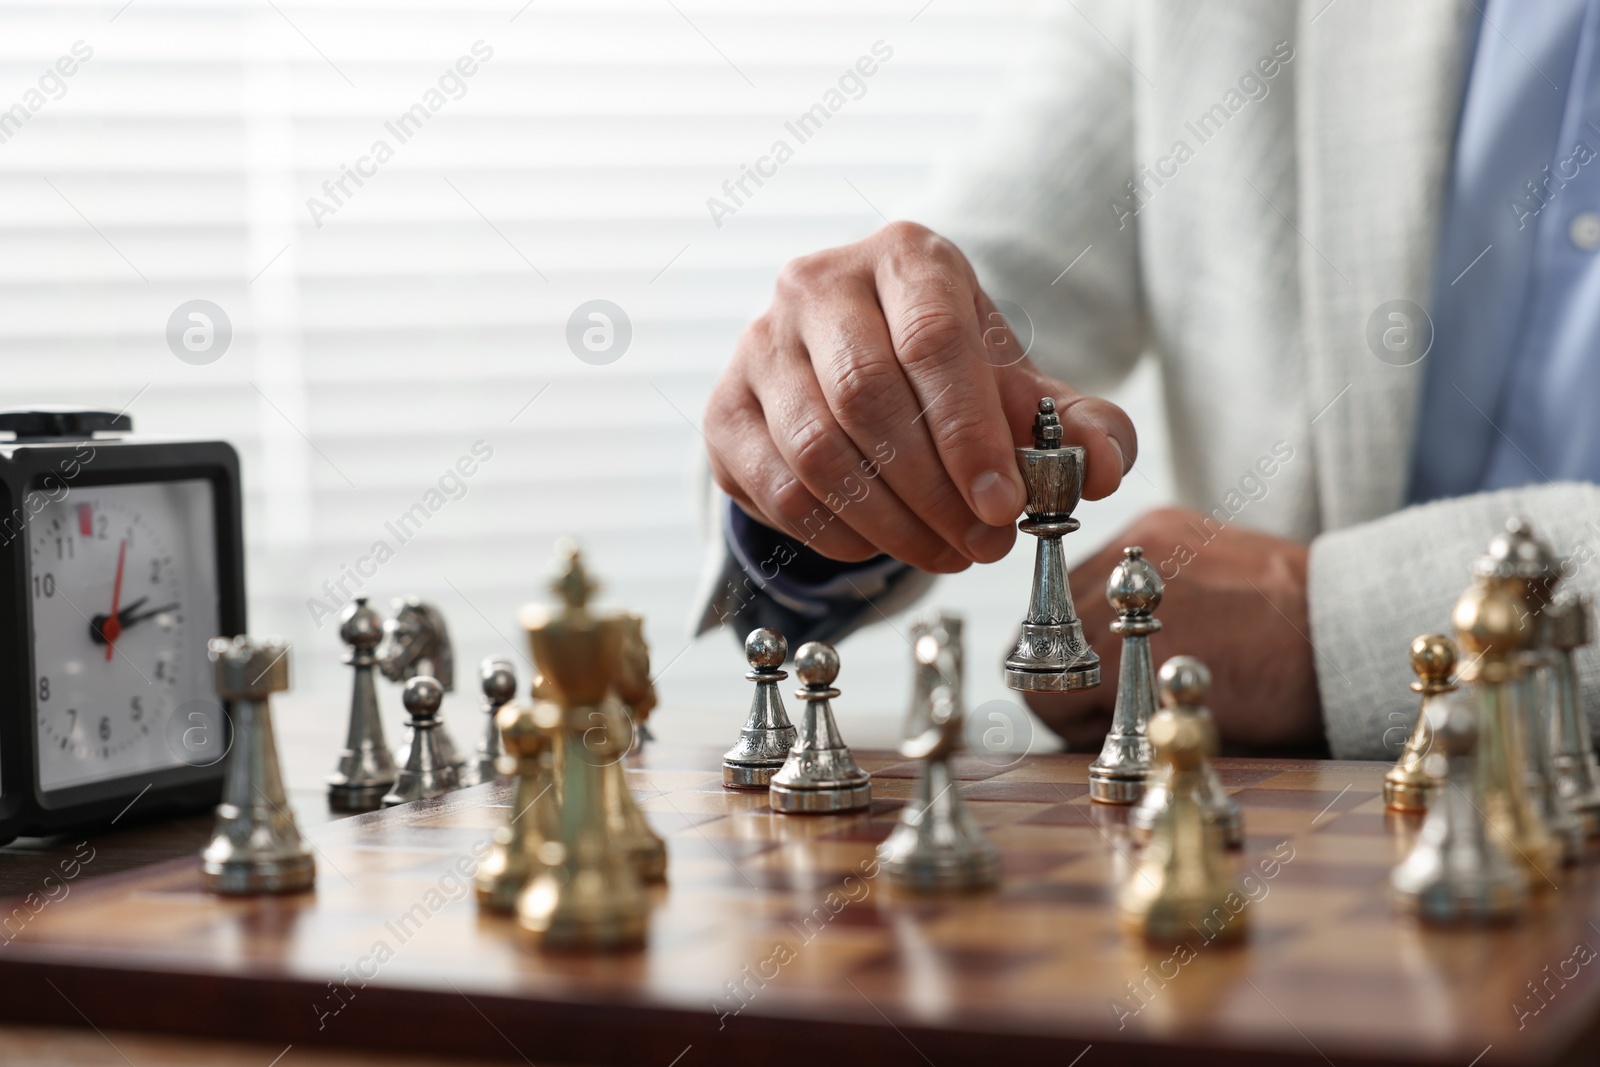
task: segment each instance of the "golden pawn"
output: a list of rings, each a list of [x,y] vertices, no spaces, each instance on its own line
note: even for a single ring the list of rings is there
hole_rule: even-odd
[[[1433,742],[1428,713],[1429,706],[1444,695],[1458,688],[1453,676],[1458,659],[1457,647],[1446,635],[1426,634],[1415,638],[1410,647],[1410,664],[1418,679],[1409,688],[1423,696],[1415,727],[1394,766],[1386,773],[1383,789],[1386,806],[1391,810],[1406,812],[1425,812],[1438,783],[1425,769],[1424,764]]]
[[[1211,714],[1205,704],[1211,685],[1210,671],[1195,657],[1176,656],[1163,663],[1156,680],[1162,707],[1205,720],[1214,738],[1215,730]],[[1208,824],[1215,826],[1225,848],[1237,849],[1243,846],[1243,817],[1238,802],[1225,790],[1209,760],[1203,764],[1198,799]],[[1170,800],[1171,790],[1167,765],[1153,760],[1142,797],[1129,815],[1129,828],[1134,839],[1141,842],[1148,841]]]
[[[558,837],[539,848],[542,866],[516,900],[518,926],[544,949],[604,951],[642,947],[647,934],[647,902],[626,844],[608,817],[606,769],[626,756],[625,739],[607,706],[617,679],[625,670],[627,628],[616,616],[598,617],[587,606],[595,587],[585,574],[577,548],[568,544],[553,589],[564,603],[556,611],[541,607],[525,608],[521,617],[543,680],[559,709],[561,744],[565,752]]]
[[[1555,888],[1554,876],[1561,862],[1561,846],[1550,833],[1529,793],[1522,725],[1516,712],[1514,691],[1522,670],[1519,654],[1528,637],[1529,622],[1521,604],[1501,583],[1481,575],[1457,602],[1452,617],[1458,645],[1467,658],[1459,677],[1475,690],[1479,717],[1478,774],[1484,814],[1510,854],[1528,870],[1530,886],[1536,890]]]
[[[1172,701],[1148,721],[1147,733],[1156,765],[1165,769],[1170,797],[1158,815],[1141,858],[1119,894],[1118,907],[1123,926],[1156,942],[1191,940],[1196,933],[1209,942],[1241,939],[1247,928],[1247,904],[1228,876],[1220,827],[1208,818],[1203,802],[1209,757],[1217,748],[1216,731],[1209,718],[1188,711],[1182,702]],[[1162,679],[1172,688],[1193,690],[1199,680],[1189,677],[1200,664],[1189,657],[1176,657],[1162,666]]]
[[[544,844],[559,834],[559,803],[554,788],[553,748],[560,721],[560,708],[546,701],[534,706],[511,704],[498,710],[495,719],[503,750],[496,762],[496,770],[503,775],[516,775],[516,785],[507,823],[495,830],[492,850],[479,869],[476,880],[476,897],[482,908],[503,913],[514,912],[517,895],[542,865],[539,858]]]

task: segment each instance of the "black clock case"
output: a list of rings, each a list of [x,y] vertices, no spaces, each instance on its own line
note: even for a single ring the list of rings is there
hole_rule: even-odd
[[[207,809],[219,802],[227,760],[203,767],[187,766],[52,791],[48,803],[37,787],[37,747],[30,621],[31,562],[25,531],[17,525],[16,515],[26,516],[25,497],[29,491],[51,491],[111,484],[205,479],[212,482],[221,637],[247,632],[240,459],[232,446],[222,441],[141,441],[124,438],[96,437],[0,445],[0,845],[19,836],[43,836],[105,826],[129,811],[127,822],[142,821],[156,815]],[[82,461],[84,448],[93,448],[92,459]]]

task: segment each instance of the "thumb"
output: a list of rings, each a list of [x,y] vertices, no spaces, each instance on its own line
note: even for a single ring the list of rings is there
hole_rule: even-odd
[[[1082,446],[1087,454],[1083,497],[1094,501],[1114,493],[1137,457],[1137,435],[1130,418],[1119,406],[1101,398],[1081,395],[1065,383],[1042,374],[1027,359],[996,372],[1003,409],[1017,446],[1031,445],[1033,420],[1041,397],[1053,397],[1062,424],[1064,444]]]

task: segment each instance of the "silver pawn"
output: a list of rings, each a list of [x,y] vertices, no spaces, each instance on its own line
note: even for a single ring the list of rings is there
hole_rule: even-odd
[[[1063,692],[1083,690],[1100,685],[1100,661],[1085,639],[1081,623],[1074,611],[1061,542],[1062,536],[1079,528],[1079,522],[1070,515],[1081,499],[1086,452],[1081,446],[1062,447],[1062,430],[1052,397],[1043,397],[1034,421],[1034,448],[1016,448],[1017,460],[1027,488],[1026,518],[1018,523],[1018,529],[1038,538],[1029,607],[1015,648],[1005,661],[1005,682],[1010,688],[1026,692]]]
[[[870,775],[860,768],[841,738],[831,708],[831,700],[840,694],[832,685],[841,666],[835,649],[821,642],[809,642],[801,646],[795,656],[795,674],[803,686],[795,695],[807,703],[797,738],[782,768],[771,777],[768,802],[773,810],[782,813],[836,813],[863,810],[870,806],[871,794]]]
[[[514,666],[511,661],[503,657],[487,657],[480,663],[479,674],[484,710],[487,717],[487,730],[477,746],[474,760],[465,767],[460,776],[462,787],[495,781],[499,775],[497,761],[501,753],[500,732],[496,725],[496,716],[500,709],[515,697],[517,683]]]
[[[242,635],[232,638],[212,638],[208,644],[208,655],[214,665],[217,694],[230,705],[232,738],[221,804],[217,805],[214,837],[202,853],[202,884],[208,891],[230,895],[301,892],[314,886],[315,865],[311,850],[301,837],[289,807],[281,775],[269,702],[270,693],[289,689],[289,646],[279,638],[252,639]]]
[[[1099,757],[1089,766],[1088,783],[1090,800],[1112,804],[1133,804],[1142,797],[1153,759],[1146,728],[1156,709],[1156,678],[1149,637],[1161,629],[1161,623],[1152,616],[1164,596],[1164,585],[1156,570],[1143,557],[1142,547],[1125,547],[1123,560],[1114,567],[1107,584],[1107,600],[1118,616],[1109,629],[1122,638],[1121,660],[1112,724]]]
[[[1553,710],[1551,747],[1557,791],[1566,806],[1579,818],[1589,836],[1600,832],[1600,769],[1593,751],[1589,724],[1581,704],[1574,655],[1575,650],[1593,642],[1593,615],[1588,597],[1571,591],[1559,594],[1543,614],[1553,655],[1548,671],[1549,700]]]
[[[789,674],[780,669],[788,653],[787,643],[782,634],[773,629],[759,628],[748,633],[744,650],[751,668],[744,676],[756,685],[747,719],[735,744],[725,754],[723,762],[723,785],[732,789],[767,789],[773,774],[782,767],[796,738],[796,730],[787,716],[777,684]]]
[[[1211,684],[1210,672],[1201,661],[1191,656],[1175,656],[1164,662],[1157,675],[1162,707],[1185,711],[1209,720],[1212,713],[1204,706]],[[1216,827],[1225,846],[1230,849],[1243,847],[1243,819],[1238,803],[1223,788],[1208,760],[1204,769],[1200,800],[1207,823]],[[1170,767],[1156,768],[1147,780],[1147,791],[1129,816],[1130,825],[1136,837],[1147,840],[1171,801]]]
[[[366,597],[358,597],[341,612],[339,635],[348,648],[344,661],[353,668],[353,688],[346,744],[334,773],[327,777],[329,807],[336,811],[359,812],[373,810],[381,806],[382,798],[393,786],[397,776],[396,764],[385,742],[374,676],[375,650],[382,638],[382,619],[378,612],[369,606]]]
[[[1398,903],[1427,921],[1441,923],[1479,922],[1510,918],[1526,911],[1529,893],[1526,872],[1512,861],[1489,830],[1478,785],[1476,752],[1479,736],[1476,710],[1466,702],[1440,699],[1429,702],[1424,710],[1436,749],[1424,758],[1425,769],[1441,783],[1431,798],[1429,810],[1412,850],[1393,872],[1390,880]]]
[[[1485,554],[1474,562],[1474,575],[1495,581],[1517,596],[1530,622],[1527,641],[1518,654],[1523,670],[1512,686],[1512,715],[1521,724],[1528,792],[1550,835],[1559,843],[1562,863],[1575,863],[1583,856],[1585,832],[1582,820],[1560,799],[1551,742],[1557,710],[1552,706],[1550,676],[1555,657],[1548,626],[1542,618],[1552,598],[1559,575],[1559,563],[1549,545],[1535,535],[1528,520],[1515,516],[1507,521],[1504,531],[1492,539]]]
[[[930,678],[936,681],[926,695],[926,708],[913,708],[908,723],[908,735],[900,750],[902,756],[923,762],[917,795],[902,808],[897,826],[877,849],[877,858],[896,885],[919,892],[967,892],[994,885],[996,878],[996,852],[973,820],[956,787],[950,762],[961,747],[964,720],[962,655],[960,619],[942,614],[934,622],[918,624],[915,648],[917,688]]]
[[[406,763],[391,791],[382,798],[383,807],[390,807],[416,800],[434,798],[459,786],[459,771],[441,750],[438,714],[444,691],[438,681],[424,674],[410,678],[403,689],[403,704],[410,718],[408,725],[413,732]]]

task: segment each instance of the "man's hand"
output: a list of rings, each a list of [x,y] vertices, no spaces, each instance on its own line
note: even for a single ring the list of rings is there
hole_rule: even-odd
[[[1055,397],[1067,442],[1087,449],[1085,496],[1094,500],[1113,492],[1136,457],[1136,436],[1127,415],[1108,401],[1085,397],[1039,373],[1021,351],[963,255],[953,244],[917,224],[893,223],[860,242],[795,260],[782,269],[771,308],[747,328],[710,398],[703,425],[717,483],[751,516],[834,559],[858,562],[882,552],[930,572],[952,572],[1003,557],[1013,544],[1025,493],[1012,449],[1031,442],[1031,424],[1041,396]]]
[[[1171,655],[1197,655],[1212,670],[1213,686],[1209,702],[1222,740],[1251,746],[1286,747],[1313,744],[1322,738],[1321,708],[1309,632],[1307,597],[1308,546],[1217,521],[1195,510],[1168,508],[1147,513],[1069,575],[1073,598],[1088,639],[1102,660],[1102,686],[1079,694],[1029,694],[1029,706],[1076,751],[1097,752],[1110,725],[1117,685],[1121,642],[1108,628],[1115,617],[1105,598],[1106,583],[1125,546],[1138,545],[1163,579],[1166,596],[1155,614],[1164,626],[1151,640],[1156,666]]]

